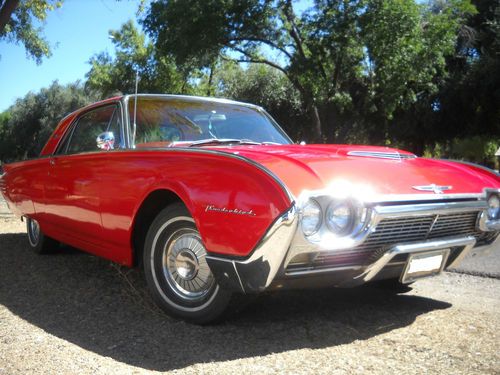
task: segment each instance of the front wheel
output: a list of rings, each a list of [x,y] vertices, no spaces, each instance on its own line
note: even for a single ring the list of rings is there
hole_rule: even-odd
[[[194,221],[185,207],[181,204],[173,204],[161,211],[151,225],[146,238],[143,261],[146,279],[154,299],[161,308],[171,315],[198,324],[208,323],[215,320],[223,314],[229,303],[231,296],[230,292],[219,287],[206,261],[206,251]]]
[[[57,241],[49,237],[45,236],[43,232],[41,231],[39,223],[35,220],[30,218],[26,218],[27,228],[27,235],[30,246],[33,251],[38,254],[45,254],[50,253],[54,251],[58,248],[59,244]]]

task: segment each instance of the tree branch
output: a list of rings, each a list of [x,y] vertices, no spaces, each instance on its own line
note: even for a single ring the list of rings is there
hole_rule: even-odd
[[[306,57],[302,39],[297,28],[295,23],[294,16],[293,6],[291,0],[286,0],[284,4],[284,14],[288,22],[291,26],[288,31],[290,35],[294,41],[301,57],[306,61]]]
[[[305,53],[304,44],[298,28],[295,22],[295,14],[293,9],[293,5],[291,0],[285,0],[283,12],[286,19],[290,25],[288,31],[291,37],[294,41],[297,47],[299,54],[302,59],[304,63],[309,60]],[[327,75],[323,65],[319,59],[318,64],[319,70],[324,79],[327,79]]]
[[[19,4],[20,0],[6,0],[3,4],[0,9],[0,35],[2,35],[4,31],[6,25],[10,20],[12,14]]]
[[[272,67],[282,72],[283,73],[290,79],[289,75],[285,68],[284,68],[276,63],[273,62],[265,59],[259,59],[252,56],[249,53],[242,49],[234,46],[229,46],[227,47],[231,48],[237,52],[238,52],[247,57],[246,59],[238,59],[228,58],[222,55],[219,55],[224,59],[229,61],[233,61],[239,63],[255,63],[264,64]]]
[[[278,50],[286,55],[290,60],[292,59],[292,55],[285,49],[279,46],[275,43],[269,40],[261,38],[251,37],[236,37],[229,39],[226,44],[229,46],[231,42],[258,42],[263,43],[273,48]]]

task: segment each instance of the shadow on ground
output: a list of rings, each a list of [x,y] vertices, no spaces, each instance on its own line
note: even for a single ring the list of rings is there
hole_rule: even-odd
[[[173,320],[157,310],[147,293],[139,271],[119,268],[104,260],[65,247],[54,255],[38,256],[29,251],[24,234],[1,234],[0,239],[0,303],[17,315],[51,334],[99,354],[133,366],[162,371],[182,368],[196,363],[231,360],[305,348],[321,348],[335,346],[369,338],[391,330],[410,325],[416,317],[433,310],[451,307],[447,303],[415,296],[395,295],[376,289],[294,291],[263,295],[238,315],[217,326],[200,327]]]

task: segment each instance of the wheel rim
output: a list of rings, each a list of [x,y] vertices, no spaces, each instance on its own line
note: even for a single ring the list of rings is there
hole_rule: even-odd
[[[202,300],[211,290],[214,286],[214,279],[206,260],[206,251],[196,230],[184,228],[173,233],[167,242],[163,251],[162,262],[163,274],[172,291],[181,298],[190,302],[196,302]]]
[[[37,221],[32,219],[28,219],[28,237],[31,244],[31,245],[36,246],[38,243],[40,236],[40,227]]]

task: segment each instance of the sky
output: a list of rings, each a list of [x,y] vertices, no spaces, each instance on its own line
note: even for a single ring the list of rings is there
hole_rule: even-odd
[[[51,46],[53,55],[49,58],[44,58],[41,65],[37,65],[33,59],[28,59],[23,46],[10,43],[0,42],[0,113],[14,103],[16,99],[24,96],[30,91],[37,92],[43,87],[47,87],[56,79],[62,84],[73,82],[79,79],[83,80],[90,69],[88,61],[92,55],[105,51],[113,55],[114,49],[111,41],[108,36],[108,31],[112,29],[119,29],[121,25],[130,19],[137,19],[136,13],[140,0],[65,0],[61,8],[49,13],[43,33]]]

